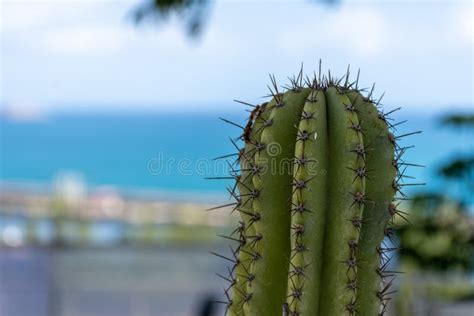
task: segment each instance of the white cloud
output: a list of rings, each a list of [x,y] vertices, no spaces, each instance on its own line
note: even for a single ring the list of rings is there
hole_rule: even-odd
[[[45,6],[29,7],[25,16],[14,13],[20,20],[6,23],[10,28],[8,32],[2,32],[2,52],[6,59],[3,75],[6,98],[13,100],[25,97],[43,103],[71,100],[78,103],[99,100],[109,102],[168,104],[175,103],[208,104],[246,95],[259,97],[264,89],[266,74],[270,71],[282,79],[303,61],[308,68],[317,67],[318,57],[339,74],[343,72],[347,64],[364,69],[363,78],[376,78],[378,84],[387,90],[387,98],[393,97],[392,102],[427,104],[466,104],[470,99],[469,80],[472,76],[467,66],[471,65],[468,48],[472,48],[472,6],[436,4],[378,5],[364,3],[359,5],[319,6],[305,2],[297,5],[286,3],[235,3],[217,4],[201,39],[197,41],[190,41],[175,20],[158,26],[151,24],[136,28],[123,19],[133,7],[133,3],[117,2],[93,9],[95,3],[73,1],[71,5],[51,5],[57,1],[48,1]],[[440,78],[458,78],[458,83],[445,84]],[[455,94],[456,99],[447,93],[454,87],[461,92]],[[36,7],[44,9],[34,13]]]
[[[437,11],[442,5],[430,4],[407,4],[406,10],[412,9],[404,15],[400,5],[393,4],[372,6],[365,3],[360,3],[321,10],[310,19],[306,16],[298,20],[292,20],[292,27],[282,30],[278,45],[282,49],[290,56],[299,56],[302,51],[328,52],[336,50],[340,53],[349,55],[353,58],[368,59],[380,58],[385,56],[425,54],[456,49],[465,49],[467,43],[471,48],[474,41],[473,21],[474,17],[474,4],[460,4],[446,5],[443,12]],[[421,19],[433,19],[426,22],[420,24]]]
[[[62,0],[34,0],[22,1],[0,0],[1,16],[1,21],[0,23],[2,32],[10,32],[33,31],[36,29],[53,24],[58,21],[67,21],[79,16],[87,16],[88,13],[96,12],[99,7],[104,5],[106,1],[102,0],[86,1]]]
[[[376,9],[362,8],[361,9],[355,8],[350,8],[343,10],[335,16],[332,22],[335,27],[334,31],[334,35],[338,37],[338,42],[345,43],[357,54],[363,57],[370,57],[378,55],[386,48],[387,28],[387,20],[382,11]]]
[[[67,55],[102,55],[116,53],[128,45],[133,37],[133,27],[124,23],[123,19],[129,9],[134,6],[132,4],[122,3],[118,6],[112,0],[86,0],[82,1],[68,0],[32,0],[15,2],[6,0],[1,0],[1,15],[0,30],[4,43],[8,43],[10,47],[16,46],[30,49],[33,52]],[[112,18],[105,21],[104,17],[112,10]]]
[[[470,41],[472,46],[474,43],[474,3],[470,3],[470,8],[464,8],[456,12],[453,16],[453,24],[456,29],[461,36],[469,42]]]
[[[74,55],[104,55],[116,53],[127,46],[130,39],[130,31],[115,28],[96,26],[89,26],[87,27],[75,27],[51,30],[44,33],[39,43],[41,49],[48,53]]]
[[[11,32],[28,30],[41,25],[49,21],[52,16],[54,16],[54,11],[49,5],[34,6],[34,8],[28,7],[24,5],[14,4],[10,1],[3,0],[0,4],[1,8],[1,16],[2,20],[0,24],[2,32]]]
[[[316,16],[319,17],[309,22],[304,19],[301,23],[293,24],[293,28],[284,30],[279,43],[282,48],[286,50],[291,54],[297,53],[301,45],[309,46],[316,50],[331,44],[333,49],[339,49],[345,51],[349,51],[360,57],[372,57],[382,53],[386,45],[386,35],[387,25],[386,20],[382,12],[374,8],[359,7],[351,6],[346,6],[339,9],[330,9]]]

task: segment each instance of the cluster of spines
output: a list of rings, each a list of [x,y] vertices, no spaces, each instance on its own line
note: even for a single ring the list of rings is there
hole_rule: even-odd
[[[380,98],[376,103],[379,110],[379,119],[383,121],[389,128],[390,132],[388,138],[395,148],[395,154],[392,162],[392,166],[395,170],[396,175],[392,184],[392,188],[394,193],[394,198],[388,206],[387,211],[389,219],[386,223],[384,229],[384,233],[385,237],[381,245],[376,248],[380,258],[377,273],[380,278],[381,285],[376,295],[380,303],[379,315],[386,315],[387,308],[392,296],[396,291],[391,288],[397,275],[402,272],[392,270],[392,253],[400,250],[396,236],[397,225],[395,224],[397,217],[409,223],[408,214],[400,209],[400,205],[402,201],[409,200],[403,191],[403,187],[410,186],[422,186],[426,183],[412,182],[407,182],[405,180],[412,181],[416,179],[406,174],[409,167],[424,167],[423,165],[408,163],[404,159],[407,150],[414,148],[414,145],[405,146],[401,146],[398,141],[409,136],[421,133],[421,131],[417,131],[401,134],[396,136],[398,126],[405,123],[406,120],[394,122],[390,115],[395,112],[400,110],[401,106],[385,113],[380,108]]]
[[[221,236],[239,243],[235,249],[231,247],[232,258],[212,253],[233,263],[228,270],[228,276],[218,275],[230,284],[224,291],[228,312],[234,307],[234,315],[243,315],[244,305],[252,300],[252,281],[259,276],[252,274],[252,266],[261,256],[258,250],[258,242],[264,237],[255,231],[248,233],[260,217],[260,213],[241,210],[244,203],[252,203],[259,195],[259,190],[244,186],[242,177],[258,177],[262,170],[254,158],[266,147],[256,136],[273,123],[268,115],[262,118],[262,113],[269,112],[275,107],[284,107],[283,93],[279,92],[275,77],[270,75],[272,83],[270,94],[274,101],[270,106],[257,106],[241,101],[236,101],[253,107],[248,122],[244,127],[227,120],[223,120],[242,129],[243,133],[239,138],[251,149],[246,152],[245,148],[238,149],[238,153],[224,156],[219,158],[238,156],[237,162],[244,160],[250,164],[247,168],[240,170],[240,175],[232,168],[231,176],[236,182],[236,186],[229,189],[230,195],[235,199],[235,203],[224,205],[239,211],[243,219],[230,236]],[[391,217],[384,229],[386,238],[376,250],[380,257],[380,265],[376,272],[380,277],[381,286],[375,297],[380,301],[380,315],[385,314],[390,295],[394,292],[389,289],[397,272],[390,270],[391,257],[388,253],[398,250],[393,239],[395,230],[394,219],[396,215],[406,219],[406,214],[398,209],[399,200],[407,200],[401,189],[409,185],[423,185],[423,183],[402,183],[405,178],[412,178],[405,174],[407,167],[423,167],[405,162],[402,157],[412,146],[402,147],[396,142],[402,138],[415,134],[421,131],[394,136],[397,127],[406,121],[393,123],[389,115],[401,108],[384,113],[380,108],[380,99],[375,102],[372,98],[374,85],[364,100],[375,104],[378,109],[378,118],[384,122],[392,132],[388,137],[395,147],[395,155],[392,163],[397,173],[393,186],[395,196],[387,211]],[[300,315],[297,305],[304,295],[302,282],[306,278],[305,269],[313,263],[304,261],[305,246],[297,241],[303,236],[305,228],[303,223],[296,223],[290,227],[295,240],[291,248],[288,301],[283,307],[284,314],[295,316]],[[340,95],[349,90],[361,93],[364,89],[358,89],[359,73],[354,83],[348,83],[349,70],[345,78],[345,83],[341,86],[342,79],[334,79],[330,75],[321,77],[321,72],[311,80],[307,79],[305,85],[302,84],[302,70],[298,76],[290,79],[291,85],[283,88],[297,92],[306,87],[315,91],[334,86]],[[347,244],[350,255],[347,261],[343,262],[352,273],[347,274],[347,290],[353,292],[352,299],[344,304],[348,315],[358,314],[357,305],[357,262],[356,253],[358,241],[352,238]],[[313,178],[302,179],[297,177],[297,171],[305,162],[305,156],[295,157],[294,166],[296,171],[292,187],[297,203],[292,203],[291,212],[293,216],[302,216],[307,212],[311,214],[311,210],[306,209],[300,193]],[[370,172],[364,164],[366,152],[370,149],[370,144],[365,144],[361,141],[352,151],[361,163],[355,168],[350,168],[354,173],[354,180],[367,178]],[[354,204],[361,208],[370,201],[360,192],[348,192],[353,196]],[[358,233],[365,220],[360,214],[347,219]],[[296,137],[297,142],[311,141],[310,132],[298,130]],[[352,122],[348,128],[354,131],[358,136],[364,132],[361,124]],[[314,119],[312,113],[303,111],[301,117],[301,121]],[[346,111],[357,113],[352,103],[344,104]],[[235,192],[237,186],[244,187],[250,192],[242,194]],[[301,256],[303,264],[295,266],[292,262],[297,256]],[[232,288],[234,297],[241,295],[241,301],[234,301],[229,294]],[[315,102],[315,96],[311,93],[306,102]],[[248,265],[238,258],[247,255]],[[243,267],[244,274],[237,274],[238,267]],[[244,279],[239,283],[238,278]],[[255,123],[260,119],[260,124]]]
[[[358,260],[356,254],[358,246],[358,238],[360,231],[363,209],[368,201],[363,189],[359,191],[349,192],[352,197],[352,207],[356,206],[357,210],[346,220],[350,221],[353,228],[356,233],[357,238],[349,239],[346,246],[349,251],[349,258],[346,263],[348,271],[352,271],[352,274],[347,273],[346,290],[352,293],[350,301],[346,302],[345,308],[349,315],[355,315],[357,311],[356,309],[357,289],[357,278]],[[363,130],[359,119],[355,120],[351,119],[350,125],[346,127],[354,134],[357,136],[358,142],[351,151],[352,154],[356,156],[356,168],[348,166],[349,171],[353,173],[353,182],[359,181],[361,182],[360,187],[363,188],[365,184],[367,166],[365,165],[366,161],[367,145],[363,142],[362,137]],[[357,117],[357,111],[354,107],[352,101],[349,100],[349,103],[344,104],[344,111],[351,113],[353,117]],[[347,87],[343,87],[342,89],[338,89],[339,93],[344,94]],[[349,73],[346,74],[346,84],[348,79]]]
[[[395,178],[392,184],[393,196],[393,200],[389,203],[385,212],[388,219],[385,223],[384,232],[384,239],[380,245],[377,245],[375,250],[379,256],[379,263],[375,272],[379,276],[380,282],[379,290],[374,293],[373,299],[379,301],[379,315],[385,315],[392,294],[396,292],[392,287],[395,278],[400,272],[392,270],[392,253],[399,250],[396,239],[396,231],[395,218],[399,217],[407,221],[408,214],[399,209],[402,200],[408,200],[402,189],[406,186],[413,186],[424,185],[424,183],[405,183],[404,179],[415,179],[405,174],[408,167],[423,167],[422,165],[407,163],[403,158],[408,149],[414,148],[414,146],[401,146],[398,141],[408,136],[420,133],[422,131],[416,131],[396,136],[397,127],[407,122],[405,121],[394,122],[390,115],[402,108],[399,107],[387,112],[384,112],[381,107],[381,101],[384,94],[377,100],[372,99],[375,83],[364,101],[372,103],[376,106],[378,119],[388,127],[388,140],[394,147],[394,156],[392,162],[392,167],[395,171]],[[370,174],[370,169],[366,171]],[[367,150],[371,150],[370,146]]]
[[[263,237],[258,231],[256,227],[261,218],[261,214],[253,209],[253,201],[259,198],[260,192],[253,184],[252,180],[254,176],[258,176],[261,172],[260,168],[254,161],[254,157],[266,147],[260,141],[259,136],[265,128],[271,126],[271,121],[266,119],[268,111],[267,103],[258,106],[251,112],[249,120],[242,134],[241,138],[245,145],[243,149],[243,155],[240,156],[240,164],[243,168],[240,173],[245,179],[248,186],[247,189],[250,193],[250,197],[248,201],[252,210],[248,218],[248,224],[250,228],[244,232],[244,237],[248,242],[245,251],[241,253],[241,257],[246,257],[245,270],[241,276],[244,282],[239,282],[240,289],[245,295],[238,309],[232,312],[236,315],[243,315],[244,310],[251,300],[253,296],[252,289],[252,284],[258,276],[253,273],[253,265],[262,257],[258,251],[258,245]]]
[[[374,104],[377,109],[377,117],[381,121],[388,127],[389,132],[387,137],[389,142],[393,144],[395,152],[392,162],[392,166],[395,170],[395,179],[392,184],[393,194],[393,199],[389,204],[386,211],[389,219],[385,222],[384,233],[385,237],[381,244],[376,246],[375,250],[379,256],[379,265],[375,272],[376,272],[380,279],[380,286],[373,299],[379,301],[379,315],[385,315],[387,311],[387,307],[391,297],[396,291],[391,288],[395,278],[400,272],[391,270],[392,253],[399,250],[396,239],[396,231],[395,218],[399,217],[406,221],[408,214],[399,209],[402,200],[407,200],[407,196],[403,192],[403,187],[408,186],[412,186],[425,185],[425,183],[404,183],[404,179],[415,179],[405,174],[408,167],[425,167],[421,165],[408,163],[403,158],[407,150],[414,148],[414,146],[401,146],[398,141],[408,136],[421,133],[421,131],[415,131],[395,136],[397,131],[397,127],[407,122],[406,120],[395,122],[390,115],[401,109],[401,106],[387,112],[383,112],[381,101],[384,95],[384,93],[376,100],[372,98],[375,86],[374,83],[364,101]],[[349,75],[349,68],[348,68],[344,89],[356,91],[360,93],[364,91],[358,89],[359,76],[360,72],[357,73],[357,78],[355,82],[349,85],[347,84]],[[357,176],[368,178],[371,171],[364,166],[361,170],[354,170]],[[354,304],[350,304],[350,310],[351,314],[358,314],[357,305],[354,301]],[[372,150],[369,144],[365,144],[363,151],[365,156],[366,152]],[[360,230],[362,226],[362,217],[355,221]],[[358,127],[350,126],[363,134],[365,132]],[[357,111],[352,104],[349,110]],[[362,204],[372,201],[365,199]],[[354,288],[357,289],[357,283],[354,283]]]
[[[242,220],[238,222],[238,227],[228,236],[220,236],[226,239],[229,239],[238,243],[237,248],[231,248],[232,258],[216,253],[212,253],[232,263],[232,267],[228,268],[228,276],[217,275],[229,284],[224,289],[225,301],[220,302],[226,304],[226,315],[229,311],[232,315],[243,315],[243,310],[252,297],[251,287],[256,276],[251,272],[252,266],[260,257],[258,250],[258,243],[264,237],[255,230],[255,223],[260,220],[260,214],[252,209],[253,201],[259,197],[259,191],[252,185],[252,176],[258,176],[261,172],[259,167],[254,161],[254,157],[266,147],[261,143],[258,136],[266,128],[271,126],[271,122],[264,113],[269,113],[267,102],[260,105],[255,105],[235,100],[252,108],[249,119],[245,127],[225,119],[223,121],[242,129],[242,133],[239,137],[245,144],[245,148],[238,148],[234,140],[230,140],[239,153],[226,155],[218,158],[238,157],[233,163],[229,164],[231,171],[231,176],[222,178],[235,180],[235,186],[227,189],[235,202],[221,206],[216,208],[233,206],[232,212],[236,210],[240,213]],[[240,165],[240,173],[233,168],[236,164]],[[233,292],[232,299],[230,293],[231,289]]]
[[[277,144],[277,152],[273,154],[270,147],[265,151],[256,153],[255,162],[260,168],[266,170],[260,175],[254,175],[253,179],[255,187],[263,191],[261,199],[254,204],[255,210],[266,211],[266,216],[257,227],[257,231],[262,232],[265,239],[258,251],[263,255],[262,260],[254,265],[255,274],[263,274],[257,293],[256,300],[264,301],[275,300],[268,291],[274,292],[277,298],[287,292],[286,282],[279,284],[270,285],[266,279],[270,268],[281,277],[286,277],[288,273],[288,255],[290,248],[290,239],[284,233],[294,229],[289,225],[290,217],[291,201],[281,197],[278,193],[272,192],[275,188],[284,187],[288,195],[291,193],[291,172],[293,168],[290,161],[284,165],[279,164],[281,157],[288,157],[294,153],[294,141],[297,130],[294,124],[299,121],[299,104],[310,91],[303,86],[303,74],[301,70],[298,75],[290,78],[290,84],[284,87],[286,93],[280,92],[274,76],[270,76],[272,85],[269,89],[272,100],[268,105],[271,110],[269,119],[274,123],[271,131],[262,134],[261,142],[270,146]],[[248,314],[274,313],[279,309],[272,305],[272,311],[255,303]],[[274,250],[270,249],[272,244],[279,245]],[[299,235],[303,233],[296,228],[295,234]],[[273,170],[277,163],[281,170]],[[298,290],[294,289],[293,295],[298,296]],[[265,179],[270,180],[274,183],[270,186]],[[275,257],[277,252],[282,254]],[[288,223],[288,230],[284,229]],[[279,198],[280,202],[275,203]]]

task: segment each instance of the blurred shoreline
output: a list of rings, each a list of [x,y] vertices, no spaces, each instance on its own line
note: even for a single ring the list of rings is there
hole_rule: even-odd
[[[111,186],[89,187],[76,176],[69,174],[60,176],[51,184],[43,184],[0,182],[0,246],[13,247],[35,246],[42,247],[77,247],[98,248],[118,246],[151,247],[171,244],[182,245],[215,243],[215,233],[225,233],[237,216],[229,216],[230,207],[214,212],[205,211],[223,202],[217,195],[178,194],[150,191],[121,191]]]
[[[186,190],[178,190],[154,189],[142,187],[107,185],[92,185],[88,183],[87,190],[92,193],[97,193],[108,190],[116,192],[125,198],[139,200],[160,200],[172,202],[186,202],[198,204],[210,204],[218,202],[223,202],[229,198],[221,192]],[[5,192],[21,194],[42,195],[50,195],[54,193],[54,181],[22,180],[0,179],[0,193]]]

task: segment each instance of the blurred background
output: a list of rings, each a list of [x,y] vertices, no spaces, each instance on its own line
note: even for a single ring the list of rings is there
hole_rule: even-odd
[[[226,272],[225,261],[210,255],[209,251],[228,251],[228,243],[215,236],[231,231],[237,219],[226,209],[206,213],[211,206],[228,203],[226,181],[209,181],[204,178],[226,175],[228,163],[213,158],[234,152],[228,138],[239,136],[239,130],[218,120],[222,116],[243,124],[246,116],[245,107],[231,100],[238,99],[256,104],[264,101],[270,72],[283,84],[304,63],[305,72],[311,75],[322,58],[323,70],[342,75],[349,63],[354,73],[360,68],[362,86],[370,87],[376,79],[375,97],[386,91],[383,102],[388,110],[404,107],[393,114],[397,121],[408,121],[397,127],[400,134],[420,130],[424,132],[402,140],[405,146],[416,146],[406,154],[409,163],[426,166],[409,168],[406,174],[428,185],[404,187],[408,199],[401,206],[409,222],[400,219],[394,241],[402,250],[392,259],[393,270],[406,272],[398,276],[390,308],[391,315],[473,315],[474,305],[474,62],[473,2],[467,1],[358,1],[354,0],[292,1],[121,0],[117,1],[0,0],[0,316],[84,315],[91,316],[221,315],[222,307],[208,303],[222,298],[224,282],[214,275]]]

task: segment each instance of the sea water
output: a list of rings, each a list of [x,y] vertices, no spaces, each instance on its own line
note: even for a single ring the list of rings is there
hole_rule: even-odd
[[[224,195],[226,186],[231,182],[206,180],[205,177],[222,176],[231,168],[224,160],[213,160],[213,158],[237,152],[229,139],[238,137],[241,132],[239,128],[220,121],[216,113],[190,114],[178,113],[172,114],[152,113],[78,114],[54,114],[41,121],[21,121],[1,118],[0,141],[0,178],[2,183],[26,184],[31,183],[48,185],[58,174],[71,171],[82,175],[88,185],[94,187],[107,185],[126,192],[137,192],[156,191],[168,193],[184,198],[188,195],[214,194]],[[405,157],[408,162],[427,166],[424,168],[412,168],[406,173],[417,178],[416,182],[424,182],[428,184],[422,189],[416,186],[408,187],[411,191],[443,188],[436,171],[442,164],[450,159],[474,151],[474,145],[468,130],[457,130],[440,126],[440,114],[427,114],[402,111],[394,115],[394,122],[408,119],[407,123],[398,126],[398,135],[420,130],[424,132],[400,140],[404,146],[415,145],[414,149],[408,150]],[[240,114],[229,114],[227,118],[241,125],[245,125],[245,116]],[[231,156],[230,161],[236,158]]]

